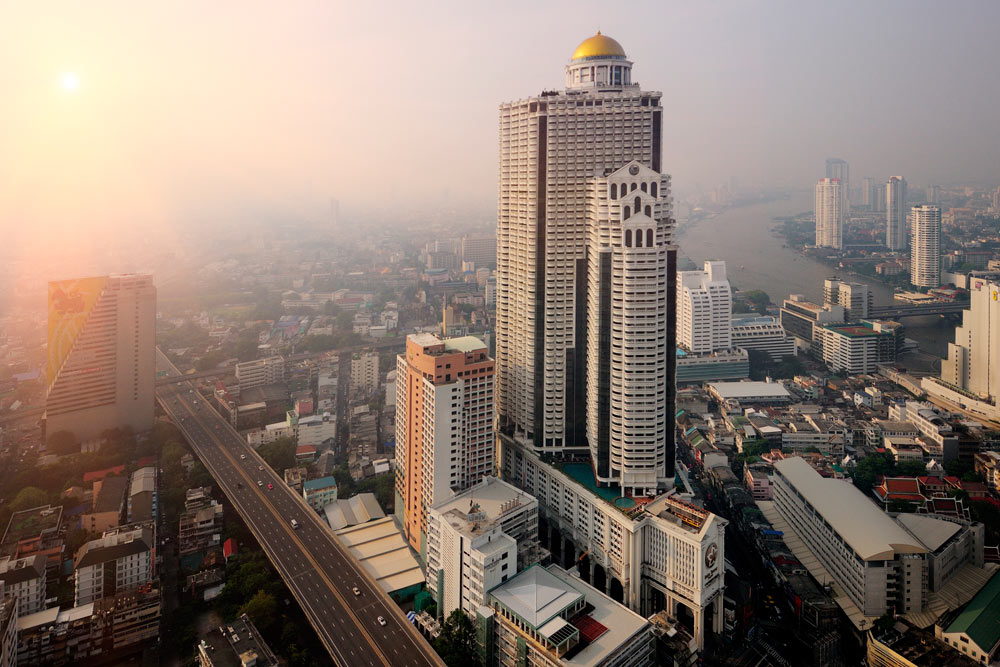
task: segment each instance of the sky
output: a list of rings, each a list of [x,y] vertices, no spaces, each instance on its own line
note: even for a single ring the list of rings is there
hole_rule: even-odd
[[[297,0],[293,3],[174,0],[154,3],[102,2],[4,2],[0,8],[0,227],[9,248],[97,243],[124,233],[156,235],[250,222],[321,218],[335,196],[345,216],[363,218],[372,211],[407,219],[414,211],[471,211],[488,219],[495,212],[498,104],[563,86],[563,68],[577,44],[598,29],[621,42],[634,64],[633,79],[664,94],[664,165],[680,194],[738,179],[742,186],[808,187],[823,174],[826,156],[850,161],[852,181],[901,173],[913,184],[1000,183],[1000,133],[997,129],[1000,3],[989,0],[954,2],[889,0],[824,3],[781,1],[678,2],[350,2]],[[74,91],[62,86],[68,72],[79,81]]]

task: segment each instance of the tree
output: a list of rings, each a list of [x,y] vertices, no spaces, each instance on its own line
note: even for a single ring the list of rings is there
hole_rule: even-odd
[[[41,506],[49,503],[49,495],[41,489],[36,487],[28,486],[20,490],[9,505],[9,509],[13,512],[25,509]]]
[[[294,467],[296,462],[295,457],[296,444],[294,439],[290,438],[280,438],[272,442],[260,446],[257,451],[261,456],[279,475],[283,474],[286,468]]]
[[[973,467],[972,465],[964,461],[957,459],[952,459],[944,463],[945,471],[947,475],[952,476],[961,477],[967,473],[972,471]]]
[[[54,454],[62,456],[80,453],[80,445],[75,435],[69,431],[63,430],[52,433],[48,438],[47,443],[47,451]]]
[[[892,456],[885,454],[874,454],[863,458],[857,463],[853,474],[853,482],[857,488],[865,493],[869,493],[874,485],[877,476],[884,475],[891,470],[893,461]]]
[[[475,627],[469,617],[460,609],[455,609],[443,623],[441,633],[434,643],[434,647],[448,667],[473,667],[481,664],[477,650],[475,634]]]
[[[275,622],[278,609],[277,602],[273,595],[262,590],[258,590],[253,597],[240,608],[240,614],[245,613],[249,616],[260,632],[268,635]]]
[[[926,467],[922,460],[907,460],[899,463],[896,468],[897,474],[904,477],[916,477],[926,474]]]

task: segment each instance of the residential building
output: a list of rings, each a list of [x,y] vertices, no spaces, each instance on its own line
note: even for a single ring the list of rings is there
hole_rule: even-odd
[[[405,354],[397,357],[396,442],[396,510],[409,543],[422,554],[426,552],[426,510],[451,494],[469,487],[494,470],[493,393],[494,361],[489,357],[486,345],[474,336],[443,340],[431,334],[415,334],[407,337]]]
[[[846,310],[842,305],[827,305],[821,306],[806,300],[804,296],[799,294],[792,294],[784,301],[780,311],[780,321],[783,328],[790,334],[799,340],[800,345],[808,349],[812,344],[814,337],[813,332],[815,327],[827,324],[840,324],[845,322]]]
[[[838,158],[827,158],[826,163],[826,179],[836,179],[841,184],[841,209],[844,221],[850,214],[851,209],[850,188],[850,180],[849,163],[842,159]]]
[[[302,495],[306,502],[316,511],[322,513],[325,507],[337,500],[337,496],[338,490],[335,478],[331,476],[324,477],[311,480],[307,480],[302,483]]]
[[[797,353],[795,339],[790,337],[778,320],[771,316],[736,317],[732,322],[732,347],[748,351],[757,350],[767,353],[773,362],[780,362],[787,356],[793,356]]]
[[[224,507],[210,496],[210,486],[201,488],[188,489],[186,494],[185,511],[179,516],[178,547],[180,556],[204,552],[220,546],[223,527]]]
[[[739,380],[749,378],[750,374],[749,354],[746,350],[737,348],[707,353],[696,354],[690,353],[680,348],[676,348],[676,374],[675,381],[678,386],[686,384],[701,384],[712,381]]]
[[[18,612],[22,617],[45,609],[47,579],[46,570],[46,558],[41,555],[36,555],[13,559],[8,557],[0,558],[0,586],[6,595],[16,596]]]
[[[285,363],[283,357],[275,355],[236,364],[235,375],[241,392],[250,388],[281,383],[285,381]]]
[[[62,523],[63,508],[59,506],[44,505],[14,512],[11,516],[0,544],[0,558],[5,557],[16,559],[40,554],[46,557],[47,576],[53,580],[59,576],[64,558],[65,534]]]
[[[845,312],[845,321],[854,322],[869,318],[873,303],[873,294],[868,285],[859,283],[843,281],[836,277],[824,280],[824,307],[838,305],[843,307]]]
[[[854,325],[827,325],[814,328],[814,349],[831,370],[852,375],[876,372],[879,365],[894,362],[903,340],[902,327],[898,322],[891,321],[873,320]]]
[[[540,452],[559,453],[566,449],[586,452],[586,359],[587,257],[591,178],[604,176],[634,161],[659,174],[661,170],[661,93],[644,91],[632,79],[632,65],[620,43],[600,33],[580,44],[566,68],[566,88],[500,105],[500,164],[497,235],[497,302],[496,309],[497,411],[500,430]],[[667,294],[675,289],[676,250],[667,250]],[[657,477],[673,477],[673,454]],[[667,409],[666,433],[673,433],[673,409]],[[652,192],[638,193],[652,207]],[[672,392],[672,373],[663,385]]]
[[[875,209],[875,203],[877,195],[875,180],[871,177],[863,177],[861,189],[861,206],[865,209],[870,211]]]
[[[902,176],[891,176],[885,186],[886,236],[886,247],[892,251],[898,251],[905,250],[907,246],[906,213],[907,183]]]
[[[770,476],[766,471],[755,469],[749,466],[745,466],[745,474],[744,472],[745,483],[754,500],[772,500],[772,485]]]
[[[962,325],[956,328],[955,342],[948,345],[948,358],[942,364],[941,377],[946,386],[923,379],[922,386],[931,393],[944,394],[950,388],[957,390],[957,395],[951,400],[969,409],[975,409],[985,416],[995,419],[1000,417],[1000,408],[996,407],[1000,395],[1000,295],[1000,280],[983,278],[972,280],[970,287],[970,308],[963,311]]]
[[[351,365],[351,392],[369,395],[377,389],[379,378],[379,363],[377,350],[352,354]]]
[[[634,160],[610,173],[590,181],[589,245],[587,254],[586,387],[586,438],[599,483],[615,483],[638,494],[652,493],[673,483],[665,478],[668,452],[672,456],[673,433],[668,428],[669,395],[663,388],[671,381],[673,338],[670,314],[672,301],[664,288],[668,281],[670,255],[675,254],[669,178]],[[710,301],[710,343],[716,342],[728,349],[731,297],[723,263],[712,261],[697,293]],[[695,325],[688,319],[689,330],[701,330],[700,321]],[[697,316],[702,316],[700,295]],[[685,289],[678,281],[678,293]]]
[[[5,594],[4,584],[0,581],[0,667],[17,667],[18,623],[18,598],[12,595]]]
[[[815,187],[815,243],[816,247],[843,248],[843,242],[845,197],[841,182],[837,179],[829,178],[819,179]]]
[[[731,349],[732,345],[732,292],[726,273],[725,261],[706,261],[702,271],[683,271],[677,273],[677,344],[689,352],[702,353]]]
[[[974,464],[975,472],[984,479],[987,486],[995,493],[1000,493],[1000,452],[992,451],[986,451],[975,454],[974,459]]]
[[[465,236],[461,240],[461,255],[464,262],[473,262],[477,269],[485,267],[494,268],[497,262],[497,239],[495,235],[478,238]]]
[[[650,667],[657,663],[653,630],[648,620],[624,607],[599,591],[555,565],[547,567],[535,565],[489,591],[489,602],[478,614],[479,635],[486,637],[484,665],[495,666],[532,665],[542,667],[597,665],[604,667]]]
[[[127,523],[135,523],[149,521],[155,521],[157,517],[157,483],[155,466],[147,466],[132,472],[127,503]]]
[[[90,511],[82,514],[80,520],[81,527],[95,534],[102,533],[119,525],[125,517],[127,492],[130,487],[129,478],[124,476],[109,476],[93,482],[93,503]]]
[[[276,667],[281,663],[265,642],[260,633],[246,614],[242,614],[240,617],[224,623],[211,631],[198,643],[198,667]]]
[[[69,430],[81,441],[97,439],[104,430],[128,426],[138,433],[152,428],[154,403],[156,290],[150,275],[126,274],[50,282],[48,286],[48,330],[47,347],[46,434]]]
[[[920,287],[940,287],[941,280],[941,209],[937,206],[924,205],[913,207],[911,211],[911,253],[910,276],[911,284]]]
[[[454,609],[461,609],[472,617],[486,602],[487,592],[516,574],[524,566],[519,561],[519,549],[536,542],[538,535],[538,503],[533,497],[511,485],[494,477],[486,477],[465,491],[435,505],[428,511],[426,576],[429,590],[437,603],[439,618],[447,618]]]
[[[155,546],[151,530],[147,528],[124,528],[105,531],[102,537],[88,542],[77,552],[74,570],[75,607],[79,607],[106,597],[110,597],[147,583],[153,578],[154,566],[153,550]]]

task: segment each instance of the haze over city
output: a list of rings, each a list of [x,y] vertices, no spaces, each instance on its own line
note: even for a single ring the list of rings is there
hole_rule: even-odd
[[[108,2],[48,6],[12,2],[0,9],[0,642],[0,667],[60,664],[299,667],[650,667],[654,665],[1000,667],[1000,134],[996,130],[999,4],[991,1],[693,2],[410,3]]]

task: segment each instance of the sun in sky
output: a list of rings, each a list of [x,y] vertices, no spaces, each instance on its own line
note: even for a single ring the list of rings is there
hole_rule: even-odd
[[[59,84],[62,91],[66,93],[73,93],[77,91],[80,85],[80,80],[77,74],[71,71],[66,71],[61,74]]]

